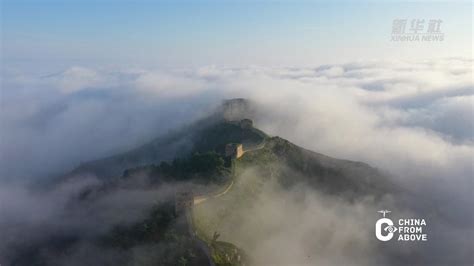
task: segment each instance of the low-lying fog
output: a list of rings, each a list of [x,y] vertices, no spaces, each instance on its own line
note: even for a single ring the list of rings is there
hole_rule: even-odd
[[[3,248],[16,241],[17,232],[22,229],[24,237],[35,239],[40,228],[71,229],[84,218],[58,220],[70,194],[95,178],[89,176],[84,183],[61,187],[46,195],[34,191],[27,185],[47,182],[61,173],[69,171],[82,162],[114,154],[147,142],[153,138],[208,114],[223,99],[241,97],[253,100],[259,108],[254,124],[271,135],[278,135],[308,149],[338,158],[362,161],[389,173],[394,182],[443,210],[436,221],[429,221],[433,227],[429,239],[429,252],[442,254],[447,263],[473,264],[473,175],[474,141],[472,59],[455,58],[414,62],[391,61],[363,62],[305,68],[234,68],[206,67],[195,69],[149,70],[125,69],[96,69],[73,67],[56,74],[24,74],[19,70],[3,69],[0,121],[0,227]],[[375,263],[372,259],[351,261],[351,254],[362,253],[372,257],[377,239],[367,233],[372,231],[381,204],[376,202],[348,205],[305,190],[307,201],[294,201],[291,193],[283,195],[285,201],[263,201],[264,210],[273,213],[286,212],[285,216],[275,216],[273,228],[281,228],[267,237],[255,251],[255,256],[270,254],[283,263],[290,263],[294,257],[305,256],[313,250],[320,263],[356,263],[362,265]],[[119,191],[120,205],[146,208],[150,191]],[[101,229],[108,216],[87,223],[91,234]],[[321,225],[317,232],[302,226],[287,228],[284,224],[298,222],[304,225]],[[109,208],[114,199],[105,199],[98,207]],[[28,226],[17,229],[12,221],[20,221]],[[127,218],[139,219],[140,211]],[[270,252],[279,247],[285,252]],[[419,201],[412,204],[421,209]],[[347,256],[341,258],[341,249]]]

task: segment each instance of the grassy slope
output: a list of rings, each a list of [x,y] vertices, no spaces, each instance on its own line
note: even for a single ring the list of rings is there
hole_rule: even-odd
[[[215,232],[221,233],[222,239],[245,249],[245,244],[233,238],[235,231],[239,231],[239,225],[247,218],[238,215],[249,211],[256,202],[265,187],[275,181],[288,189],[297,184],[303,183],[325,193],[346,197],[348,200],[367,195],[378,197],[392,190],[393,186],[385,181],[377,170],[363,163],[335,159],[300,148],[281,138],[276,137],[267,139],[265,148],[247,153],[235,162],[234,185],[228,193],[218,198],[212,199],[194,207],[194,213],[195,225],[203,238],[210,239]],[[244,171],[251,171],[252,174],[244,174]],[[260,224],[265,225],[264,219]]]

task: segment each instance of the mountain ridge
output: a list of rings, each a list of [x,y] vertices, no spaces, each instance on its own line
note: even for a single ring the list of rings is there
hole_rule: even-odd
[[[209,116],[130,151],[81,165],[59,182],[94,175],[99,181],[84,188],[72,197],[67,207],[72,210],[87,209],[111,195],[125,191],[137,191],[148,192],[169,186],[175,192],[155,195],[162,200],[155,204],[145,217],[131,224],[113,224],[111,229],[87,240],[78,235],[64,237],[60,234],[31,245],[26,249],[19,249],[16,265],[28,265],[36,261],[47,261],[39,250],[46,248],[49,253],[64,256],[81,241],[92,241],[100,249],[119,251],[125,265],[127,260],[133,260],[133,250],[147,245],[147,260],[155,260],[161,265],[175,265],[186,261],[191,265],[201,265],[209,251],[203,253],[197,244],[196,234],[208,244],[216,265],[242,265],[247,251],[246,243],[232,238],[228,233],[238,227],[235,221],[240,221],[235,211],[243,211],[252,206],[270,184],[278,184],[285,192],[297,187],[307,187],[324,194],[350,201],[367,197],[380,198],[396,191],[396,187],[376,169],[365,163],[338,159],[305,149],[277,136],[270,136],[253,125],[251,119],[256,107],[243,99],[226,101]],[[193,214],[192,223],[197,233],[189,233],[189,224],[176,209],[176,199],[171,195],[181,189],[196,191],[196,195],[209,195],[205,201],[200,201]],[[229,156],[227,149],[228,144],[241,144],[244,152],[238,156]],[[156,257],[156,246],[171,253]],[[249,170],[256,176],[250,181],[243,178]],[[230,183],[222,193],[212,193]],[[222,232],[222,241],[216,241]],[[37,265],[50,265],[45,262]]]

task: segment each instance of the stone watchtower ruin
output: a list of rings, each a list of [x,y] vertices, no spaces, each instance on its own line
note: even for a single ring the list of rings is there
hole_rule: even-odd
[[[243,154],[243,148],[242,144],[238,143],[229,143],[231,144],[227,144],[225,148],[225,156],[233,159],[237,159],[241,157]]]
[[[240,122],[240,127],[243,129],[251,129],[253,126],[253,121],[250,119],[242,119]]]
[[[184,191],[182,191],[176,192],[175,197],[175,212],[176,214],[180,214],[184,212],[188,207],[190,208],[193,206],[194,198],[192,191],[188,190]]]

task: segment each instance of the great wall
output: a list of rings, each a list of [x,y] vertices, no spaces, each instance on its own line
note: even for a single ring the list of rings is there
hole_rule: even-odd
[[[209,265],[215,266],[215,264],[212,258],[212,252],[207,242],[199,237],[195,228],[193,220],[193,206],[202,203],[211,198],[217,198],[222,196],[229,192],[234,184],[233,176],[232,179],[220,190],[216,192],[200,195],[195,195],[192,190],[188,190],[180,191],[175,194],[175,211],[177,216],[186,217],[182,220],[186,225],[188,233],[199,247],[206,255],[209,261]],[[245,153],[261,149],[265,146],[265,139],[262,142],[255,146],[244,150],[242,143],[228,143],[225,148],[224,156],[230,159],[232,164],[238,159],[242,157]],[[241,128],[253,128],[253,121],[249,119],[241,119],[243,120],[236,122],[240,124]]]

